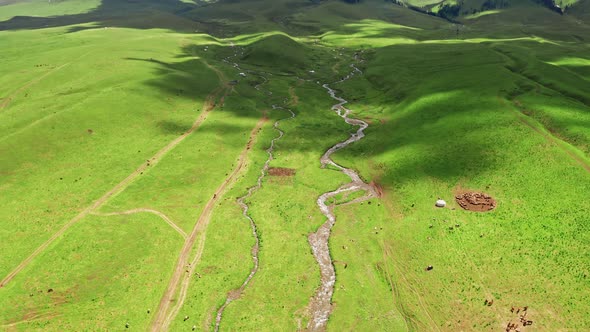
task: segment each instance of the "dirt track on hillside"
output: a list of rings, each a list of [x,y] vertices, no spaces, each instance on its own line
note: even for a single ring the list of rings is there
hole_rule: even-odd
[[[156,331],[167,330],[183,304],[186,296],[190,279],[195,266],[199,261],[203,251],[206,238],[206,229],[210,221],[212,212],[215,205],[229,185],[235,181],[238,174],[242,171],[246,164],[246,158],[249,151],[253,146],[256,136],[260,129],[267,120],[266,118],[262,118],[251,131],[249,140],[239,156],[237,164],[234,169],[217,189],[212,197],[207,203],[188,238],[187,238],[178,258],[177,263],[166,290],[162,297],[152,323],[151,330]],[[198,236],[200,240],[194,259],[189,263],[189,258]],[[174,299],[174,294],[180,294],[173,308],[170,311],[170,306]],[[178,290],[179,283],[182,287]]]
[[[144,163],[122,181],[69,221],[59,230],[55,233],[47,240],[36,249],[13,270],[0,282],[0,288],[5,286],[9,282],[21,271],[30,264],[30,262],[40,254],[52,243],[63,234],[72,226],[77,222],[99,208],[110,198],[123,190],[134,180],[149,167],[152,167],[160,161],[164,155],[174,148],[199,127],[206,119],[208,115],[216,106],[215,100],[224,92],[228,92],[227,85],[219,87],[209,94],[203,106],[203,111],[195,121],[190,129],[169,143],[149,159],[149,163]]]
[[[293,107],[297,106],[299,103],[299,98],[297,94],[296,95],[295,87],[290,87],[289,90],[290,101],[289,105]]]
[[[17,95],[24,91],[33,85],[39,82],[48,76],[52,74],[57,71],[58,71],[71,64],[71,62],[62,65],[53,69],[39,77],[32,80],[28,82],[24,85],[19,88],[3,99],[1,103],[0,104],[0,111],[10,104],[10,103],[16,96]]]
[[[130,215],[140,213],[149,213],[157,215],[161,218],[182,236],[186,239],[187,238],[187,234],[171,220],[171,219],[161,212],[156,210],[144,208],[137,208],[131,210],[120,212],[101,213],[97,212],[92,212],[93,215],[102,216]]]
[[[0,330],[5,331],[13,331],[18,330],[16,327],[21,324],[25,324],[35,322],[35,321],[55,319],[57,317],[61,316],[61,314],[57,314],[53,312],[49,312],[47,313],[43,313],[25,314],[24,318],[20,320],[16,320],[6,324],[0,325]]]
[[[79,60],[92,52],[88,52],[81,55],[77,58],[67,63],[61,65],[49,71],[41,76],[30,81],[16,90],[6,97],[0,102],[0,111],[1,111],[10,104],[10,103],[16,96],[24,91],[33,85],[39,82],[50,75],[68,66],[72,63]]]

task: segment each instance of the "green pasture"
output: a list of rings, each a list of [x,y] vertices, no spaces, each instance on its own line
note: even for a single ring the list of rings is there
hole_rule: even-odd
[[[86,13],[94,9],[100,5],[101,1],[97,0],[59,0],[55,1],[36,0],[14,1],[7,0],[6,3],[0,2],[0,20],[4,21],[13,17],[18,16],[48,17],[62,15],[70,15]]]
[[[166,53],[167,46],[178,48],[180,40],[162,39],[159,50],[146,47],[146,40],[153,41],[153,37],[140,37],[133,31],[108,31],[107,40],[124,37],[125,41],[113,41],[101,46],[100,36],[106,32],[90,31],[84,33],[88,38],[66,36],[63,49],[51,49],[47,54],[37,53],[37,57],[29,62],[14,59],[13,66],[20,64],[25,72],[34,70],[37,63],[50,67],[37,75],[43,75],[53,70],[47,77],[31,85],[24,93],[18,92],[18,86],[28,84],[17,79],[10,93],[17,92],[10,104],[2,110],[2,135],[0,146],[3,155],[2,172],[7,175],[2,178],[2,221],[17,227],[2,227],[2,274],[6,273],[29,252],[49,237],[50,230],[62,225],[123,179],[179,134],[179,130],[170,130],[170,123],[191,123],[198,115],[204,97],[217,86],[216,76],[201,63],[194,63],[209,79],[199,80],[182,71],[158,65],[157,61],[177,61],[175,52]],[[91,40],[97,38],[93,48],[78,45],[81,39]],[[171,82],[161,86],[150,80],[159,77]],[[64,38],[58,35],[45,41],[50,45]],[[196,92],[188,94],[191,83]]]
[[[343,288],[336,288],[335,301],[343,314],[342,322],[350,323],[351,308],[385,301],[382,292],[370,282],[375,278],[390,287],[391,306],[402,310],[405,326],[416,329],[461,328],[469,330],[496,329],[513,318],[509,310],[513,305],[534,307],[529,316],[543,328],[556,329],[566,326],[577,331],[588,324],[582,314],[586,296],[588,252],[583,244],[588,241],[584,216],[588,209],[579,198],[588,186],[587,145],[583,128],[587,106],[573,96],[565,96],[557,91],[522,89],[532,82],[510,69],[511,61],[496,49],[515,46],[513,42],[499,44],[415,45],[386,47],[369,54],[365,78],[370,82],[349,81],[344,88],[346,94],[359,101],[350,107],[359,109],[359,115],[374,120],[364,140],[338,154],[340,163],[351,163],[370,179],[384,186],[386,195],[382,202],[376,201],[359,208],[363,213],[348,205],[340,215],[345,222],[337,224],[333,241],[334,257],[350,263],[346,269],[336,265]],[[467,189],[487,192],[498,199],[498,209],[484,214],[465,212],[453,202],[455,193]],[[558,80],[565,87],[572,76],[568,70],[551,69],[555,76],[544,74],[542,78]],[[437,210],[432,205],[439,196],[451,202],[451,209]],[[525,60],[534,48],[541,58],[544,48],[528,45],[527,51],[512,55]],[[536,120],[538,114],[552,133],[546,135]],[[409,56],[416,53],[429,54],[431,62]],[[493,308],[483,307],[483,301],[495,298]],[[335,310],[331,324],[337,330],[338,314]],[[361,262],[356,257],[355,249],[365,253]],[[358,324],[366,324],[366,316],[359,316]],[[434,265],[432,273],[423,270],[428,265]],[[371,301],[362,302],[375,289]],[[513,104],[511,98],[518,99],[520,108]],[[398,74],[385,76],[384,71]]]
[[[177,248],[181,246],[182,238],[158,217],[147,214],[129,216],[99,217],[93,216],[74,226],[67,235],[38,258],[19,279],[2,290],[2,328],[21,330],[48,330],[57,331],[65,329],[82,330],[123,330],[128,323],[133,329],[146,329],[151,319],[149,311],[153,312],[169,280],[163,272],[173,269]]]
[[[247,165],[219,198],[207,228],[203,254],[195,269],[185,301],[169,330],[213,330],[216,313],[231,291],[238,289],[252,269],[251,248],[255,240],[236,200],[257,182],[271,140],[278,135],[271,124],[290,115],[273,107],[296,95],[300,103],[291,106],[297,117],[279,123],[286,136],[276,143],[272,167],[293,168],[294,176],[265,176],[261,187],[247,202],[261,238],[259,271],[240,297],[226,308],[221,330],[304,330],[309,319],[308,304],[319,284],[319,271],[306,238],[325,221],[315,202],[318,196],[348,182],[348,178],[333,168],[321,169],[319,159],[326,150],[355,131],[330,109],[335,102],[319,83],[332,83],[347,75],[357,52],[363,74],[333,86],[348,101],[354,116],[369,122],[365,138],[332,156],[341,165],[356,169],[367,182],[373,181],[383,189],[382,198],[334,207],[338,219],[329,242],[337,276],[328,330],[445,331],[499,330],[518,318],[509,308],[528,306],[534,330],[584,330],[590,323],[588,313],[590,258],[586,200],[590,186],[590,60],[584,10],[562,16],[524,0],[504,9],[459,17],[462,25],[375,0],[351,6],[339,1],[307,2],[291,0],[231,2],[177,1],[126,3],[66,0],[53,3],[0,1],[0,278],[4,277],[60,228],[141,166],[150,165],[94,212],[112,213],[141,208],[159,210],[189,234],[210,198],[235,167],[252,129],[263,116],[268,117],[247,154]],[[156,215],[139,213],[113,216],[87,215],[65,232],[0,291],[0,330],[125,330],[147,330],[166,287],[183,244],[183,237]],[[462,210],[453,196],[468,189],[492,194],[499,206],[485,214]],[[197,129],[155,162],[149,159],[192,127],[215,90],[216,106]],[[245,51],[230,61],[240,63],[240,70],[222,61],[238,49]],[[361,194],[335,197],[335,205],[349,202]],[[444,210],[432,206],[439,196],[450,203]],[[258,92],[254,87],[264,81],[258,72],[270,79]],[[585,7],[583,0],[571,9]]]

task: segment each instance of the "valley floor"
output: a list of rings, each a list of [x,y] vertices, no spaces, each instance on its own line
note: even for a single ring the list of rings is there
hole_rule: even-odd
[[[331,1],[294,8],[285,0],[267,9],[261,1],[252,1],[252,7],[223,1],[216,4],[152,4],[149,10],[150,26],[140,16],[99,18],[134,4],[70,0],[60,4],[63,16],[17,17],[28,4],[0,3],[0,131],[0,324],[0,330],[254,330],[517,331],[585,330],[590,324],[587,300],[590,296],[589,207],[585,200],[590,191],[590,78],[587,42],[576,37],[589,29],[567,16],[556,21],[561,31],[543,30],[543,18],[519,29],[497,23],[503,13],[466,18],[461,26],[381,1],[352,5]],[[455,198],[467,192],[482,192],[494,198],[496,208],[487,212],[465,211]],[[438,199],[447,201],[444,209],[433,206]]]

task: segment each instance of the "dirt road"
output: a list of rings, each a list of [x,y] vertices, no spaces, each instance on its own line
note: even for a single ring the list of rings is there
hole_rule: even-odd
[[[0,111],[1,111],[10,104],[10,103],[16,96],[32,86],[33,85],[39,82],[50,75],[62,69],[79,60],[92,52],[86,52],[73,60],[69,62],[56,67],[37,78],[34,79],[28,82],[19,88],[3,99],[0,103]]]
[[[246,167],[246,158],[255,141],[256,136],[260,129],[267,120],[266,117],[260,119],[250,134],[249,140],[239,156],[236,166],[217,189],[203,210],[185,243],[178,257],[177,263],[166,290],[162,297],[158,308],[153,319],[151,329],[153,331],[166,331],[182,306],[185,300],[192,273],[202,254],[206,237],[206,229],[210,221],[212,212],[216,204],[229,185],[236,181],[238,174]],[[199,238],[199,245],[194,259],[189,263],[189,257],[197,240]],[[174,298],[177,293],[179,298]],[[171,308],[173,302],[176,304]]]
[[[0,111],[1,111],[10,104],[10,103],[16,96],[32,86],[33,85],[39,82],[48,76],[70,65],[72,63],[66,63],[53,69],[42,75],[41,76],[30,81],[13,92],[8,96],[4,98],[0,104]]]
[[[0,281],[0,288],[5,286],[9,282],[21,271],[31,263],[31,261],[44,251],[49,245],[66,232],[69,228],[89,214],[97,210],[109,199],[116,194],[122,191],[143,172],[148,168],[148,163],[144,163],[123,180],[86,208],[63,226],[47,240],[37,248],[13,270]],[[155,166],[162,158],[166,154],[174,148],[199,127],[216,105],[216,99],[223,93],[228,91],[225,85],[216,89],[209,94],[203,106],[203,111],[195,121],[190,129],[169,143],[148,160],[151,167]]]
[[[187,234],[171,220],[171,219],[161,212],[156,210],[144,208],[136,208],[138,209],[127,210],[129,211],[105,213],[93,212],[92,211],[92,215],[103,216],[130,215],[140,213],[149,213],[157,215],[161,218],[182,236],[186,239],[187,238]]]

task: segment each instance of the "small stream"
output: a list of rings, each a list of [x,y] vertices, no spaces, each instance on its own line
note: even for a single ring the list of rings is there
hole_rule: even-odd
[[[331,158],[332,154],[363,138],[364,131],[369,125],[364,121],[348,117],[352,110],[343,107],[348,101],[336,95],[336,91],[328,83],[321,86],[328,91],[329,96],[339,102],[331,107],[348,125],[358,126],[358,130],[347,139],[334,145],[323,154],[320,160],[323,169],[329,165],[339,170],[350,178],[351,182],[343,185],[336,190],[324,193],[317,200],[317,204],[327,220],[316,232],[309,235],[308,240],[315,258],[320,268],[321,284],[310,303],[311,320],[308,325],[308,330],[315,331],[324,330],[332,310],[331,300],[333,295],[336,278],[334,265],[330,255],[329,246],[329,237],[336,220],[332,207],[327,205],[331,198],[345,192],[366,191],[365,196],[354,201],[356,202],[378,196],[374,187],[364,182],[356,171],[342,166],[334,162]],[[353,71],[341,80],[332,84],[337,84],[345,81],[362,72],[352,63]]]
[[[257,272],[259,268],[259,259],[260,239],[256,223],[249,213],[249,207],[246,202],[252,195],[262,187],[262,182],[268,171],[270,163],[274,158],[273,153],[276,141],[280,140],[284,136],[284,132],[279,127],[280,122],[295,118],[296,114],[292,110],[273,104],[271,109],[286,111],[290,116],[277,120],[273,125],[273,129],[277,131],[279,135],[271,140],[270,147],[266,150],[268,157],[262,168],[256,184],[248,189],[245,195],[236,200],[242,209],[242,214],[250,223],[252,234],[255,239],[255,243],[251,250],[252,258],[254,265],[249,274],[238,290],[230,292],[224,304],[218,310],[216,316],[215,332],[219,331],[221,321],[224,312],[228,305],[239,298],[245,289]],[[272,92],[261,87],[268,82],[268,78],[261,73],[250,70],[242,71],[238,64],[229,60],[232,57],[236,57],[240,54],[241,50],[236,50],[234,55],[222,61],[232,64],[234,68],[238,69],[241,72],[248,73],[262,78],[263,82],[255,86],[255,89],[265,94],[269,97],[272,96]],[[285,104],[289,101],[286,99]]]
[[[321,212],[327,219],[316,232],[309,235],[308,240],[315,258],[320,268],[321,284],[309,304],[311,318],[307,328],[312,331],[325,330],[332,308],[331,302],[336,279],[335,270],[329,249],[329,237],[336,220],[332,207],[326,203],[341,193],[350,192],[365,191],[365,196],[353,200],[355,203],[378,196],[374,187],[364,182],[356,171],[339,165],[331,159],[331,155],[355,142],[360,140],[365,136],[364,131],[369,125],[363,120],[348,117],[352,111],[344,106],[348,101],[338,96],[336,90],[332,89],[328,83],[321,86],[328,91],[329,96],[339,102],[331,107],[347,124],[358,127],[357,131],[347,139],[334,145],[325,152],[320,159],[322,167],[330,166],[335,168],[349,177],[351,181],[334,190],[323,194],[317,198],[317,204]],[[230,303],[239,298],[242,293],[257,272],[259,267],[258,255],[260,246],[259,236],[256,223],[249,214],[249,207],[245,202],[262,186],[262,182],[267,173],[270,163],[273,159],[274,143],[285,135],[278,127],[281,121],[294,118],[295,114],[291,110],[276,105],[272,105],[273,110],[284,110],[290,113],[289,117],[275,121],[273,128],[280,134],[272,140],[267,152],[269,156],[262,169],[256,185],[248,189],[246,194],[238,199],[237,203],[241,206],[243,216],[249,220],[252,229],[252,233],[256,241],[251,251],[254,266],[248,276],[239,289],[230,293],[224,304],[217,312],[215,331],[218,331],[224,310]],[[269,80],[264,74],[271,75],[273,74],[241,69],[239,65],[229,59],[243,55],[243,50],[236,48],[234,55],[223,60],[241,72],[260,77],[264,81],[255,86],[256,89],[270,97],[272,92],[262,87]],[[355,65],[351,63],[352,70],[346,77],[330,85],[341,83],[362,72]]]

